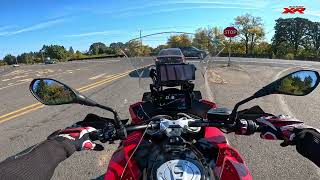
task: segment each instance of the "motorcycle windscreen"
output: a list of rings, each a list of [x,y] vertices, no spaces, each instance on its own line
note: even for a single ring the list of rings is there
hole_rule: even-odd
[[[180,60],[181,63],[194,64],[197,71],[194,78],[192,73],[182,73],[178,72],[178,77],[172,76],[167,76],[168,79],[173,78],[181,78],[181,80],[195,80],[199,79],[203,80],[203,74],[205,74],[210,58],[210,57],[207,53],[203,59],[193,58],[189,58],[184,56],[182,52],[181,57],[179,55],[176,51],[172,51],[172,48],[177,46],[171,46],[168,43],[170,38],[174,36],[186,35],[182,33],[166,32],[160,32],[147,35],[144,35],[140,38],[135,38],[128,41],[127,43],[123,44],[123,47],[119,48],[119,52],[124,55],[124,59],[131,67],[129,75],[132,79],[137,81],[138,87],[146,91],[150,91],[150,84],[152,84],[152,80],[149,75],[151,70],[156,68],[155,64],[159,64],[163,63],[168,64],[179,64]],[[187,36],[191,42],[194,37],[190,32]],[[192,69],[187,69],[188,71]]]

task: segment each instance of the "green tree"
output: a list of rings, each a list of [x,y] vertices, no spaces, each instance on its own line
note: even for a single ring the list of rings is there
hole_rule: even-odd
[[[50,57],[52,59],[57,59],[61,61],[66,61],[67,59],[67,57],[68,53],[64,47],[65,46],[53,45],[48,46],[44,45],[42,49],[43,52],[44,50],[45,57]]]
[[[273,43],[272,44],[274,53],[277,55],[282,52],[278,50],[280,49],[284,49],[288,52],[286,53],[292,52],[295,57],[298,53],[299,47],[308,47],[310,37],[309,36],[310,28],[310,24],[312,24],[312,22],[307,19],[296,17],[298,18],[288,18],[286,19],[280,18],[276,20],[275,30],[275,34],[272,39]],[[285,46],[283,47],[278,48],[280,47],[279,46]]]
[[[41,99],[44,99],[46,95],[47,89],[46,91],[47,87],[47,82],[46,84],[45,80],[39,80],[38,84],[36,84],[36,88],[34,90],[35,94]]]
[[[89,51],[89,53],[92,55],[104,54],[107,50],[107,47],[104,43],[100,42],[96,42],[98,43],[94,43],[90,46]]]
[[[180,34],[182,35],[176,35],[170,36],[170,37],[167,42],[168,46],[171,47],[178,47],[191,46],[192,44],[191,40],[188,35],[184,34]]]
[[[197,29],[192,42],[193,46],[197,47],[197,48],[209,51],[213,46],[213,41],[212,43],[213,37],[213,31],[210,29],[204,29],[201,28]]]
[[[255,17],[249,14],[244,14],[246,15],[238,16],[235,19],[235,23],[234,23],[237,28],[239,32],[239,36],[244,44],[245,46],[245,51],[246,55],[252,53],[256,43],[263,39],[265,34],[264,35],[264,30],[261,17]]]
[[[155,55],[159,54],[159,52],[163,49],[169,48],[168,47],[168,45],[158,45],[157,47],[152,50],[152,54]]]
[[[73,49],[71,45],[68,51],[69,54],[72,55],[74,54],[74,50]]]
[[[17,55],[17,60],[19,63],[30,64],[33,62],[33,53],[31,52],[29,53],[24,53],[18,56]]]
[[[115,42],[117,43],[112,43],[110,44],[110,48],[112,52],[112,54],[116,54],[119,55],[123,53],[120,51],[125,49],[125,44],[121,42]]]
[[[9,65],[15,64],[16,62],[16,57],[10,54],[9,54],[5,56],[3,60],[4,61]]]
[[[310,88],[312,87],[313,80],[311,76],[309,76],[305,78],[304,81],[305,88],[309,89]]]
[[[312,46],[312,50],[315,52],[316,56],[319,56],[320,52],[320,22],[312,22],[310,25],[310,29],[309,34],[310,32],[309,36],[311,41],[310,41]]]

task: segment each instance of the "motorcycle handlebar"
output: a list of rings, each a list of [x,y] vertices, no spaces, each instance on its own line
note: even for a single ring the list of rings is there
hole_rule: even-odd
[[[216,122],[210,122],[199,120],[195,121],[193,121],[188,123],[188,126],[191,127],[212,127],[223,128],[231,132],[237,132],[235,133],[240,134],[247,135],[252,134],[256,132],[260,132],[261,131],[259,126],[254,122],[250,120],[244,120],[245,122],[240,123],[236,123]],[[135,125],[130,125],[125,128],[128,133],[139,130],[145,130],[146,128],[155,129],[159,128],[161,126],[157,123],[149,123],[151,124]]]
[[[147,128],[154,129],[159,128],[160,125],[158,124],[144,124],[142,125],[131,125],[126,127],[126,131],[129,132],[131,132],[139,130],[145,130]]]
[[[242,120],[238,122],[234,123],[218,122],[211,122],[199,120],[194,121],[188,122],[188,126],[191,127],[213,127],[222,128],[226,130],[228,131],[226,132],[235,132],[236,134],[243,135],[250,135],[261,131],[259,126],[254,122],[250,120]],[[127,126],[123,129],[117,129],[118,133],[120,133],[123,131],[127,132],[125,133],[130,133],[134,131],[147,129],[153,130],[161,128],[159,123],[148,123],[150,124],[130,125]]]

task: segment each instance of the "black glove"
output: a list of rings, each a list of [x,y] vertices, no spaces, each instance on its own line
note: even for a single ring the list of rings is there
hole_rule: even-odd
[[[256,120],[260,123],[261,129],[261,135],[260,133],[261,138],[272,140],[284,140],[280,145],[284,147],[290,145],[296,145],[296,148],[299,153],[313,162],[320,168],[320,130],[304,124],[300,121],[294,118],[288,116],[284,116],[276,116],[262,117]]]
[[[319,131],[318,131],[314,129],[303,129],[296,135],[295,140],[296,144],[296,148],[299,153],[313,162],[319,167],[320,167],[320,135]]]
[[[100,129],[104,129],[106,125],[106,124],[110,123],[114,123],[114,120],[112,119],[101,117],[97,115],[91,113],[87,115],[84,120],[80,121],[75,124],[76,126],[87,127],[87,126],[92,127],[98,130]]]
[[[83,121],[81,121],[77,122],[74,126],[88,127],[86,126],[92,127],[100,131],[100,134],[103,136],[94,136],[94,134],[90,137],[95,140],[99,140],[103,143],[107,142],[108,141],[113,141],[117,139],[117,132],[114,123],[114,119],[105,118],[94,114],[88,114]]]
[[[93,133],[94,135],[97,131],[95,128],[91,127],[71,127],[63,130],[59,130],[55,132],[48,137],[48,139],[53,139],[58,141],[62,141],[66,139],[70,140],[69,142],[73,145],[77,151],[86,150],[95,150],[100,151],[104,149],[102,145],[91,142],[93,141],[90,139],[90,135],[91,137]]]

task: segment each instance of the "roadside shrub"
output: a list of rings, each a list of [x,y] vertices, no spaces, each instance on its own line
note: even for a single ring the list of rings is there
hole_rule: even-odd
[[[294,58],[294,54],[292,53],[287,53],[284,58],[287,60],[293,60]]]
[[[3,66],[7,64],[5,61],[1,60],[0,61],[0,66]]]

